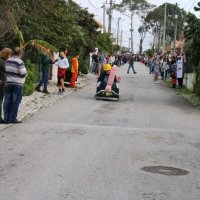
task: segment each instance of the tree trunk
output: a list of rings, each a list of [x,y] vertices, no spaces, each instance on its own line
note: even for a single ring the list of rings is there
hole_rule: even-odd
[[[155,49],[155,44],[156,34],[154,34],[153,42],[152,46],[153,52]]]
[[[143,39],[141,37],[140,41],[139,50],[139,54],[141,55],[142,54],[143,46]]]

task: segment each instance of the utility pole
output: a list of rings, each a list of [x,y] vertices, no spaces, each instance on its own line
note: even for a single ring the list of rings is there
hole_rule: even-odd
[[[122,46],[123,34],[123,30],[121,30],[120,45],[120,51],[122,51]]]
[[[105,21],[106,13],[106,9],[105,2],[104,2],[102,7],[100,8],[103,8],[103,33],[106,33],[106,27],[105,23],[106,19]]]
[[[155,36],[154,47],[156,53],[157,53],[158,39],[158,26],[156,22],[155,32]]]
[[[121,18],[119,16],[118,20],[117,29],[117,45],[119,45],[119,25]]]
[[[159,51],[160,53],[160,49],[162,46],[162,30],[160,25],[160,27],[159,40]]]
[[[110,0],[110,4],[109,2],[110,6],[110,8],[109,8],[107,13],[109,18],[108,21],[108,33],[112,34],[111,33],[111,29],[112,19],[112,14],[113,4],[113,0]]]
[[[131,34],[131,51],[133,54],[133,30],[134,32],[133,25],[133,15],[134,15],[132,10],[131,15],[131,30],[130,28]]]
[[[167,10],[167,3],[165,3],[164,17],[164,21],[163,34],[163,43],[162,47],[163,46],[162,52],[163,56],[165,52],[165,48],[166,34],[166,24]]]
[[[174,18],[175,16],[174,21],[175,19],[174,33],[174,38],[173,51],[173,52],[175,56],[176,50],[176,44],[177,30],[177,18],[178,20],[177,9],[178,5],[176,2],[175,14]]]
[[[131,37],[129,37],[129,52],[131,52]]]

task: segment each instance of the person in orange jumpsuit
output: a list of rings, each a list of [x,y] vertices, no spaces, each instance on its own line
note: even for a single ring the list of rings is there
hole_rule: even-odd
[[[79,61],[78,63],[79,55],[80,54],[76,54],[72,59],[72,63],[71,72],[72,74],[71,79],[70,86],[74,88],[75,86],[76,88],[76,82],[78,75]]]

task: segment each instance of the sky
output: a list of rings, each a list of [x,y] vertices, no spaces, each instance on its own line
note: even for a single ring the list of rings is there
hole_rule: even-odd
[[[122,40],[122,46],[124,46],[129,47],[130,29],[130,18],[127,17],[116,11],[113,11],[112,28],[112,32],[115,38],[117,35],[117,22],[119,17],[121,17],[120,24],[120,32],[123,31]],[[84,8],[88,8],[89,12],[94,14],[96,20],[103,24],[103,9],[101,8],[106,0],[72,0],[74,1],[82,7]],[[174,4],[178,3],[179,7],[182,8],[188,12],[193,12],[191,13],[197,14],[193,9],[193,8],[200,0],[151,0],[147,0],[148,2],[157,6],[161,5],[164,3],[170,3]],[[139,19],[136,16],[134,19],[133,26],[134,32],[133,34],[134,52],[138,52],[139,48],[139,43],[140,37],[138,31],[137,31],[141,23]],[[151,44],[153,39],[152,38],[149,33],[146,38],[145,38],[143,46],[145,50],[146,49],[150,48],[150,44]],[[106,14],[106,29],[108,26],[108,17]],[[121,0],[113,0],[113,2],[118,3],[122,2],[121,1]],[[106,4],[107,9],[109,5],[110,4]],[[111,0],[107,0],[108,3]]]

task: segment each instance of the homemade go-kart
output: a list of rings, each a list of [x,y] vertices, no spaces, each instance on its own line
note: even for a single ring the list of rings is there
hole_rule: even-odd
[[[106,64],[104,67],[104,71],[100,76],[97,82],[96,92],[95,97],[96,99],[105,100],[119,100],[119,82],[121,81],[121,77],[116,78],[116,74],[117,68],[115,64],[112,68],[110,64]],[[109,73],[105,72],[108,71],[109,71]]]

